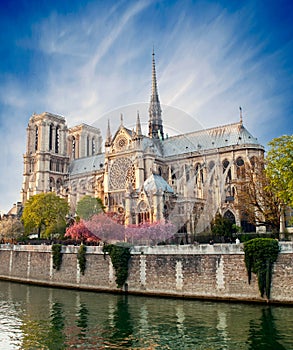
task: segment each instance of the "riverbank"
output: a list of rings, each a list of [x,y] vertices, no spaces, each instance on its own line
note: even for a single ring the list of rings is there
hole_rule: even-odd
[[[252,283],[248,284],[242,244],[219,244],[209,245],[202,244],[198,245],[181,245],[146,247],[132,247],[128,278],[123,290],[116,288],[115,273],[110,257],[102,251],[102,247],[96,246],[87,246],[86,257],[86,268],[83,275],[80,270],[77,257],[79,247],[73,246],[62,246],[62,262],[59,270],[53,269],[52,246],[40,245],[0,245],[0,279],[40,285],[109,292],[126,292],[134,294],[178,297],[202,299],[259,302],[267,303],[266,299],[260,297],[256,275],[252,275]],[[273,269],[272,285],[270,303],[293,304],[293,242],[280,242],[281,251]]]

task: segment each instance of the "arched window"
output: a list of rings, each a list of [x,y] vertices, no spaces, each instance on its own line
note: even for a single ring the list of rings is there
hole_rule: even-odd
[[[209,164],[209,171],[212,171],[215,165],[215,162],[214,161],[210,161]]]
[[[185,166],[186,181],[188,182],[190,179],[190,167],[186,165]]]
[[[35,128],[35,151],[39,150],[38,149],[39,135],[39,130],[37,125]]]
[[[88,135],[87,138],[87,150],[86,155],[89,156],[90,155],[89,151],[90,153],[90,140]]]
[[[245,170],[244,159],[243,161],[242,157],[238,157],[236,161],[236,167],[237,177],[238,179],[246,177],[245,176]]]
[[[53,126],[54,125],[50,124],[49,129],[49,150],[51,151],[53,147]]]
[[[56,127],[56,131],[55,146],[55,153],[59,153],[60,139],[60,127],[58,126]]]
[[[171,168],[171,172],[172,184],[175,184],[175,182],[177,178],[176,174],[176,170],[172,167]]]
[[[95,139],[93,136],[92,141],[92,155],[95,155],[96,151]]]
[[[200,178],[202,183],[204,183],[204,176],[203,169],[201,169],[200,172]]]
[[[149,207],[146,202],[143,201],[139,203],[138,208],[138,216],[137,214],[138,223],[142,223],[149,222],[150,218],[149,209]]]
[[[75,159],[76,157],[76,140],[74,136],[72,136],[72,158]]]
[[[258,161],[257,157],[253,156],[250,158],[251,169],[252,168],[254,170],[258,162]]]
[[[236,222],[234,214],[229,210],[227,210],[224,215],[223,217],[230,220],[234,225]]]
[[[229,166],[230,163],[229,162],[227,159],[225,159],[222,164],[223,168],[223,174]]]
[[[56,188],[57,192],[59,192],[62,185],[62,181],[59,177],[56,182]]]
[[[196,185],[199,181],[200,177],[200,169],[201,167],[199,163],[198,162],[195,166],[195,179]]]
[[[54,178],[51,177],[49,181],[49,191],[51,191],[52,192],[55,187],[55,183]]]

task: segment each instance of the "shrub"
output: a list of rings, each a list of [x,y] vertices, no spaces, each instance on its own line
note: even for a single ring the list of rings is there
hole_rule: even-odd
[[[103,251],[109,253],[113,266],[115,270],[116,279],[116,283],[118,288],[122,288],[122,287],[127,279],[128,275],[128,263],[131,255],[130,254],[130,248],[128,247],[119,246],[111,244],[105,244],[103,248]]]
[[[256,238],[251,240],[244,243],[245,261],[247,271],[248,275],[248,282],[251,283],[251,273],[257,273],[259,290],[262,298],[265,294],[268,300],[270,297],[271,284],[272,272],[272,268],[274,263],[277,259],[279,251],[279,245],[277,240],[270,238]]]
[[[77,257],[79,265],[80,270],[82,274],[83,276],[86,268],[86,246],[83,244],[81,244],[78,251]]]
[[[62,251],[62,245],[60,244],[54,244],[52,245],[53,263],[53,268],[57,270],[59,270],[61,266],[62,260],[62,254],[61,249]]]

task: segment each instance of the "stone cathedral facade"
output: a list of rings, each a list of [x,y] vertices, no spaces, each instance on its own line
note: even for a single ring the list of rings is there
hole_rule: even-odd
[[[137,224],[147,221],[153,222],[164,218],[172,221],[177,228],[178,232],[199,233],[207,229],[217,212],[226,217],[245,229],[246,221],[237,208],[237,183],[243,174],[246,163],[252,163],[263,157],[264,149],[243,125],[241,113],[239,121],[231,124],[169,137],[165,135],[157,84],[155,62],[153,53],[152,68],[152,90],[149,106],[148,135],[143,135],[139,113],[135,116],[137,125],[132,131],[123,125],[123,116],[119,128],[112,133],[109,122],[104,143],[99,128],[83,124],[69,128],[64,117],[46,112],[32,115],[27,126],[27,144],[24,156],[24,166],[22,196],[22,204],[34,194],[53,191],[67,200],[74,215],[77,203],[84,195],[88,195],[101,198],[107,211],[118,212],[124,224]]]

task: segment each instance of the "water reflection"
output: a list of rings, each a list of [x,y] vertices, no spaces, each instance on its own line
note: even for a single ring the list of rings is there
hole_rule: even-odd
[[[128,296],[119,296],[115,306],[115,310],[111,319],[111,325],[108,325],[107,321],[106,324],[105,329],[111,329],[110,336],[110,341],[109,343],[118,345],[123,346],[127,348],[131,348],[133,344],[132,340],[133,332],[133,324],[129,310],[128,300]]]
[[[88,327],[88,315],[89,313],[88,308],[87,308],[85,303],[81,303],[78,313],[78,318],[76,322],[77,325],[80,329],[79,337],[84,338]]]
[[[275,319],[273,315],[271,307],[267,307],[262,309],[261,313],[262,313],[260,320],[251,320],[250,325],[249,336],[248,341],[250,345],[249,350],[287,350],[280,342],[281,338],[275,324]]]
[[[73,291],[47,288],[0,282],[0,336],[1,346],[6,349],[119,349],[156,349],[237,350],[273,350],[293,349],[293,309],[289,307],[275,307],[224,303],[202,302],[198,301],[140,297]]]

